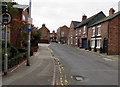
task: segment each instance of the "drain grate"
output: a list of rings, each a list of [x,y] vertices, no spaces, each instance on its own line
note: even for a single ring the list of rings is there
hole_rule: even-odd
[[[86,78],[85,77],[78,75],[74,75],[76,76],[72,76],[73,79],[77,81],[82,81]]]

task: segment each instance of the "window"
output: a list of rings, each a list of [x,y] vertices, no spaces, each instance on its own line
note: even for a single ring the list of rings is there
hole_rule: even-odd
[[[75,38],[78,39],[78,37]]]
[[[64,37],[64,32],[62,30],[61,35],[61,37]]]
[[[101,34],[101,25],[100,25],[97,27],[98,31],[98,36],[102,35]]]
[[[81,33],[81,28],[79,31],[79,36]]]
[[[95,36],[95,27],[93,27],[92,30],[92,36]]]
[[[78,33],[76,29],[76,36],[78,35],[77,32]]]
[[[84,26],[83,30],[83,34],[87,33],[86,32],[86,26]]]
[[[95,39],[94,37],[91,41],[91,48],[94,48],[95,46]]]
[[[101,38],[97,38],[97,47],[95,48],[100,48],[101,44]]]

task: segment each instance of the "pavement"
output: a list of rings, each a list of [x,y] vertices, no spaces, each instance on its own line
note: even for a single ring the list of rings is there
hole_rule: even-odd
[[[80,47],[75,47],[75,48],[80,50],[83,51],[91,53],[91,54],[100,56],[104,58],[105,59],[111,61],[109,60],[114,61],[118,61],[118,59],[120,56],[120,55],[107,55],[106,53],[102,53],[90,51],[88,50],[78,48]]]
[[[9,71],[7,76],[3,76],[2,80],[2,84],[5,85],[53,85],[54,83],[54,63],[52,57],[51,52],[48,46],[50,45],[48,44],[39,44],[39,47],[38,52],[34,53],[34,57],[33,55],[30,59],[30,66],[26,66],[26,61],[25,61],[13,69]]]

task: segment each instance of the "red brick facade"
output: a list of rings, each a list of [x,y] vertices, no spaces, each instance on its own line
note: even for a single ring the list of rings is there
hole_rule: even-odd
[[[75,28],[77,24],[81,23],[80,22],[74,21],[72,21],[70,25],[70,28],[68,38],[68,45],[76,46],[77,45],[76,42],[75,38],[77,37],[76,33],[78,33]]]
[[[42,43],[51,41],[50,40],[50,31],[49,30],[45,25],[44,23],[40,29],[41,35],[40,42]]]
[[[88,33],[88,41],[90,41],[90,45],[89,48],[90,46],[93,50],[95,46],[95,42],[96,44],[96,47],[99,52],[101,47],[103,50],[103,52],[107,53],[109,55],[116,55],[120,54],[119,45],[120,41],[119,43],[120,38],[119,37],[120,27],[119,23],[120,25],[120,14],[119,16],[120,12],[118,12],[112,15],[110,12],[110,16],[107,17],[103,19],[99,22],[97,23],[93,26],[88,29],[89,30]],[[100,29],[100,35],[97,34],[99,34],[99,30],[97,29]],[[95,33],[93,36],[94,31]],[[95,41],[96,39],[96,42]]]
[[[17,18],[12,18],[12,21],[10,25],[11,26],[10,31],[10,43],[15,46],[21,48],[23,47],[22,40],[25,39],[25,35],[22,34],[24,33],[22,32],[26,33],[24,30],[25,26],[27,29],[28,25],[28,14],[29,14],[27,9],[25,10],[23,10],[19,9],[19,13]],[[23,13],[25,15],[25,19],[24,20],[22,19]],[[24,38],[22,37],[24,36]]]
[[[54,32],[50,33],[50,41],[52,42],[56,42],[57,40],[57,35],[54,30],[52,31]]]
[[[68,42],[68,40],[69,28],[65,25],[61,27],[57,30],[57,36],[58,34],[57,38],[58,42],[62,43],[63,44]]]

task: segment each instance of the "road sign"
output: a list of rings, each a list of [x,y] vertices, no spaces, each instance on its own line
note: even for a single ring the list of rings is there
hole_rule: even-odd
[[[3,13],[2,16],[2,23],[5,25],[9,24],[11,21],[11,15],[8,13]]]
[[[24,29],[24,31],[29,32],[33,32],[33,29]]]

